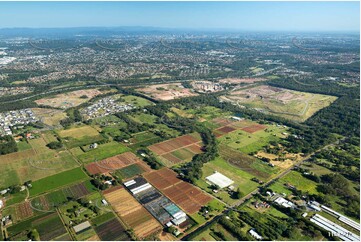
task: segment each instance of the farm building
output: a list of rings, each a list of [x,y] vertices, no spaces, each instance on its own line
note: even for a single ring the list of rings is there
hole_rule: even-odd
[[[344,228],[337,224],[329,220],[324,217],[317,214],[316,214],[309,220],[312,222],[329,232],[331,235],[336,236],[345,241],[360,241],[360,237],[357,235]]]
[[[128,181],[123,184],[130,190],[130,192],[134,195],[141,192],[151,188],[153,187],[143,178],[139,178],[141,177]]]
[[[85,221],[87,222],[84,222],[73,227],[74,232],[77,234],[81,232],[90,228],[91,228],[91,225],[89,221]]]
[[[207,177],[206,176],[206,180],[212,184],[216,185],[222,189],[229,186],[235,182],[222,174],[216,171],[211,175]]]
[[[252,236],[253,237],[258,240],[262,240],[264,238],[258,234],[254,229],[251,229],[249,232]]]
[[[172,222],[173,224],[178,225],[186,221],[187,220],[187,216],[179,207],[172,203],[171,203],[163,208],[173,217]]]
[[[278,198],[274,200],[274,202],[281,206],[288,208],[295,207],[295,204],[287,200],[282,197],[278,197]]]

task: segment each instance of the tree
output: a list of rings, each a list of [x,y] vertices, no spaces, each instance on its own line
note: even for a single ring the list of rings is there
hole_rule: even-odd
[[[40,241],[40,236],[37,230],[35,229],[34,229],[30,231],[28,235],[29,238],[34,241]]]
[[[63,144],[59,141],[54,141],[49,143],[48,142],[47,147],[49,147],[51,149],[58,149],[63,147]]]

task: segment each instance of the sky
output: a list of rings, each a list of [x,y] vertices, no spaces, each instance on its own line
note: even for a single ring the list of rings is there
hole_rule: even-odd
[[[0,2],[0,28],[25,27],[41,28],[46,27],[109,27],[132,26],[205,29],[230,29],[252,31],[360,31],[360,3],[356,2]]]

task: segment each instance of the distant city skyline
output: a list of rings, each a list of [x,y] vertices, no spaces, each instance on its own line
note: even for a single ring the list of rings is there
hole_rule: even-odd
[[[131,26],[192,29],[221,29],[255,31],[354,31],[360,32],[360,4],[357,0],[350,2],[0,2],[0,28],[18,28],[22,27],[33,28],[56,28],[79,27],[108,27]]]

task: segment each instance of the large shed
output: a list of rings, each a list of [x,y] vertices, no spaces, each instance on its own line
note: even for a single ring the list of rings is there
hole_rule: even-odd
[[[216,171],[211,175],[207,177],[206,178],[207,181],[211,183],[220,187],[221,189],[229,186],[235,182],[222,174]]]

